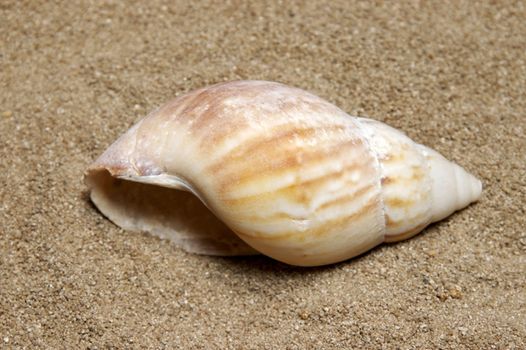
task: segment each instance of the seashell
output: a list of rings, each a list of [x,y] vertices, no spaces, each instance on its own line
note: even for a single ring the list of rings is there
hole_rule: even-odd
[[[398,241],[415,235],[431,223],[442,219],[480,198],[482,187],[479,180],[435,151],[414,142],[401,132],[378,121],[350,116],[332,104],[303,90],[272,82],[258,81],[234,81],[203,88],[174,99],[142,119],[112,145],[88,168],[85,177],[93,203],[112,221],[126,230],[148,232],[170,240],[190,252],[219,255],[263,254],[292,265],[311,266],[335,263],[358,255],[381,243]]]

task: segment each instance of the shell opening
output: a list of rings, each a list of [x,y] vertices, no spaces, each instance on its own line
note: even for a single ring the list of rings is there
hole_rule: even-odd
[[[137,182],[141,177],[136,178],[132,181],[115,177],[106,169],[90,169],[85,179],[91,191],[90,198],[99,210],[114,223],[126,230],[138,232],[149,232],[163,239],[171,240],[177,245],[188,251],[201,254],[216,255],[244,255],[252,254],[256,252],[239,238],[221,221],[192,193],[182,190],[160,186],[152,183],[151,177],[145,183]]]

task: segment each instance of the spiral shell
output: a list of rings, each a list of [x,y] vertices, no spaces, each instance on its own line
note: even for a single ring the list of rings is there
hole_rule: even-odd
[[[141,120],[111,146],[87,170],[85,179],[91,191],[91,199],[104,215],[123,228],[134,231],[146,231],[171,240],[189,251],[206,254],[231,255],[261,253],[289,264],[307,266],[328,264],[354,257],[385,241],[396,241],[413,236],[432,222],[440,220],[479,198],[481,193],[480,181],[433,150],[415,143],[399,131],[375,120],[352,117],[328,102],[303,90],[265,81],[236,81],[209,86],[174,99]]]

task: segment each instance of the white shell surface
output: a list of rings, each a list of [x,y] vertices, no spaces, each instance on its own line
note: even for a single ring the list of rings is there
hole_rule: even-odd
[[[386,234],[396,240],[418,232],[430,222],[432,214],[432,183],[425,156],[411,140],[401,133],[381,123],[352,117],[328,102],[305,91],[276,83],[257,81],[240,81],[220,84],[195,91],[167,103],[134,126],[103,154],[88,170],[87,181],[92,191],[92,198],[101,211],[118,223],[112,216],[116,206],[126,207],[126,201],[112,202],[111,185],[101,186],[96,174],[107,171],[107,176],[191,191],[223,222],[252,248],[276,259],[294,265],[321,265],[344,260],[357,255],[384,241]],[[170,238],[190,251],[210,253],[219,236],[215,233],[206,244],[195,243],[190,250],[179,237],[178,229],[171,224],[142,217],[136,209],[133,214],[137,217],[127,228],[147,231]],[[232,239],[230,252],[251,253],[247,246]],[[161,209],[168,215],[170,207],[178,211],[178,200],[172,199]],[[171,229],[170,235],[156,232]],[[144,228],[143,221],[151,222]],[[213,252],[220,254],[222,247]]]

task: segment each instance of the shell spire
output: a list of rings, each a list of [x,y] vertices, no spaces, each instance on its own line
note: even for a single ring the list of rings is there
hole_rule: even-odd
[[[328,102],[305,91],[276,83],[260,81],[237,81],[215,85],[194,91],[169,102],[140,121],[112,145],[87,170],[85,180],[91,192],[91,199],[104,215],[124,229],[149,232],[171,240],[188,251],[205,254],[232,255],[261,253],[293,265],[312,266],[338,262],[360,254],[385,241],[396,241],[417,234],[430,223],[441,219],[477,200],[481,192],[481,182],[433,150],[415,143],[399,131],[375,120],[352,117]]]
[[[441,220],[456,211],[465,207],[479,198],[482,190],[481,182],[458,165],[449,161],[437,152],[425,146],[414,142],[400,131],[380,122],[364,118],[358,118],[366,136],[380,164],[380,172],[382,187],[382,197],[386,221],[386,236],[385,240],[390,242],[408,238],[419,232],[429,224]]]
[[[437,152],[425,146],[421,146],[422,152],[425,156],[429,167],[429,175],[433,184],[432,189],[432,223],[443,219],[450,215],[455,211],[462,209],[480,198],[482,190],[482,183],[474,176],[458,165],[448,160]]]

